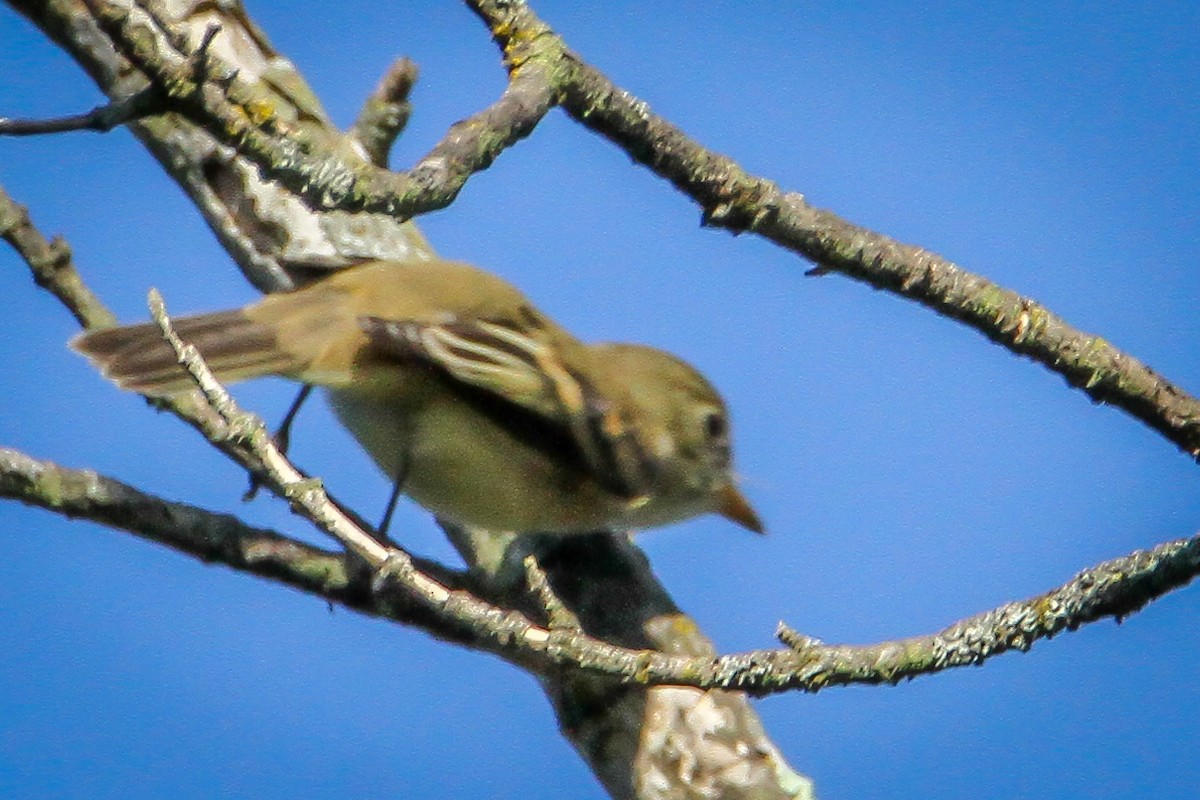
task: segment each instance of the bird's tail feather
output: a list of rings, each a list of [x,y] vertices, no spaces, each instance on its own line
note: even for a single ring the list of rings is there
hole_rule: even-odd
[[[173,327],[184,341],[195,346],[221,382],[231,382],[272,374],[285,374],[300,367],[295,355],[280,349],[273,328],[249,318],[243,310],[233,310],[180,318],[172,321]],[[71,342],[72,348],[85,355],[100,367],[102,373],[123,388],[150,395],[167,395],[191,390],[194,385],[155,323],[147,323],[83,333]]]

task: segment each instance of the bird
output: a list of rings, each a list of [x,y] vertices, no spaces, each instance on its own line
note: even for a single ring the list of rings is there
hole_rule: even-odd
[[[229,383],[273,374],[323,388],[336,415],[398,489],[443,520],[495,531],[569,533],[658,527],[713,512],[759,534],[765,527],[734,479],[727,407],[716,390],[693,366],[659,348],[627,343],[584,343],[536,308],[517,288],[496,275],[463,262],[431,259],[402,261],[377,260],[351,266],[293,291],[269,294],[246,307],[173,319],[173,327],[183,340],[195,346],[220,381]],[[145,323],[81,333],[69,343],[120,387],[149,396],[169,396],[195,388],[155,323]]]

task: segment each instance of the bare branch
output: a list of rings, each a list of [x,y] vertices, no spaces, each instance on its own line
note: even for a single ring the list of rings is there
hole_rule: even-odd
[[[253,162],[179,114],[169,113],[130,122],[129,127],[200,210],[213,232],[254,286],[265,292],[287,290],[312,279],[314,275],[367,258],[427,258],[434,252],[415,226],[378,213],[313,212],[301,198],[277,183],[264,180]],[[241,83],[252,86],[256,109],[268,108],[290,130],[301,130],[318,151],[351,151],[344,133],[336,130],[296,66],[276,52],[239,3],[191,3],[180,0],[158,0],[147,5],[182,34],[174,42],[196,42],[214,22],[222,27],[211,48],[235,71]],[[121,56],[81,0],[42,2],[9,0],[9,4],[26,16],[77,61],[112,101],[132,95],[146,88],[150,80]],[[163,41],[164,53],[173,51],[165,34],[138,8],[138,36]]]
[[[86,519],[135,534],[207,562],[217,562],[284,583],[367,613],[377,613],[370,605],[361,579],[355,588],[343,554],[324,551],[267,530],[251,527],[231,515],[215,513],[186,504],[167,501],[90,470],[75,470],[37,459],[12,449],[0,447],[0,495],[67,516]]]
[[[390,149],[407,124],[412,108],[409,95],[418,78],[419,72],[417,65],[408,58],[401,58],[392,64],[368,99],[348,135],[362,148],[367,159],[376,166],[386,168]]]
[[[19,205],[0,186],[0,234],[28,264],[37,284],[48,290],[70,310],[86,329],[115,325],[115,317],[85,285],[74,267],[69,246],[60,238],[49,243],[33,225],[25,208]],[[200,431],[224,453],[248,471],[251,476],[261,476],[265,468],[252,451],[244,446],[199,393],[147,400],[152,404],[169,410],[185,422]]]
[[[608,672],[631,681],[740,689],[756,694],[774,693],[791,688],[811,692],[835,685],[891,683],[960,666],[975,665],[1012,649],[1027,651],[1035,641],[1109,617],[1121,620],[1159,597],[1192,581],[1200,572],[1200,534],[1108,561],[1081,573],[1062,586],[1028,600],[1011,603],[964,620],[934,634],[867,645],[826,645],[783,627],[782,636],[795,647],[788,650],[763,650],[708,659],[684,658],[648,651],[637,653],[554,631],[551,652],[558,660]]]
[[[959,622],[935,634],[863,646],[825,645],[795,632],[781,624],[779,634],[808,664],[795,675],[806,690],[815,691],[825,686],[855,683],[890,683],[959,666],[976,665],[1009,650],[1027,651],[1034,642],[1108,617],[1120,621],[1166,593],[1191,583],[1200,572],[1200,535],[1161,544],[1149,551],[1138,551],[1085,570],[1060,587],[1024,601],[1010,603]]]
[[[447,626],[415,603],[393,596],[384,603],[372,592],[367,574],[343,553],[323,550],[268,530],[252,527],[231,515],[216,513],[187,504],[168,501],[92,471],[67,468],[0,446],[0,496],[70,517],[85,519],[118,529],[209,563],[216,563],[297,589],[365,615],[384,617],[422,629],[439,639],[505,656],[461,627]],[[424,573],[435,575],[440,583],[457,588],[471,585],[468,577],[424,559],[414,559]]]
[[[29,120],[0,117],[0,135],[25,136],[80,131],[107,132],[118,126],[164,111],[163,99],[156,87],[151,86],[126,98],[103,105],[83,114],[43,120]]]
[[[406,211],[398,207],[387,212],[407,216],[437,207],[431,204],[443,201],[449,204],[471,175],[488,167],[502,151],[529,134],[553,105],[554,88],[543,66],[536,64],[527,69],[512,73],[508,85],[499,100],[488,108],[453,125],[441,141],[408,172],[408,179],[418,188],[410,201],[413,211]]]
[[[168,107],[190,119],[258,165],[264,176],[305,197],[314,208],[382,212],[400,219],[448,206],[471,175],[489,166],[502,151],[531,132],[555,101],[555,84],[541,59],[511,73],[509,86],[494,105],[452,126],[445,137],[407,173],[391,173],[351,154],[332,152],[310,137],[304,129],[278,117],[260,93],[225,70],[217,80],[208,79],[217,58],[194,59],[195,52],[163,52],[166,40],[181,48],[186,42],[163,18],[138,17],[139,10],[86,0],[99,25],[111,36],[125,57],[163,91]],[[142,35],[143,25],[154,23],[166,35],[162,40]]]
[[[555,593],[546,574],[538,564],[534,555],[528,555],[523,560],[523,564],[530,589],[534,592],[545,612],[550,630],[563,629],[577,633],[583,630],[580,620]]]
[[[201,431],[213,444],[220,445],[233,441],[245,446],[263,466],[263,483],[289,502],[292,508],[335,538],[374,572],[373,586],[379,591],[394,583],[435,610],[442,610],[455,622],[476,625],[503,643],[515,636],[535,647],[544,644],[550,635],[520,615],[494,607],[465,592],[454,592],[417,568],[411,555],[394,545],[385,545],[364,530],[327,495],[320,480],[306,477],[288,461],[261,420],[242,410],[216,379],[196,348],[180,339],[173,329],[161,297],[152,289],[149,303],[153,318],[176,353],[179,362],[191,375],[222,424]]]
[[[115,317],[83,283],[73,263],[69,246],[61,238],[49,243],[34,227],[26,210],[0,188],[0,234],[28,264],[36,283],[49,291],[66,306],[86,329],[115,325]],[[170,410],[190,425],[200,430],[211,430],[216,437],[223,423],[202,400],[197,393],[165,399],[154,399],[152,403]],[[226,445],[220,449],[253,474],[261,472],[262,468],[247,450],[230,444],[226,436]]]
[[[181,340],[170,325],[162,298],[156,290],[151,290],[149,301],[152,317],[162,330],[164,337],[175,351],[179,362],[189,373],[223,424],[206,429],[203,433],[215,444],[231,441],[243,442],[263,465],[270,486],[291,503],[293,508],[302,509],[312,519],[371,567],[378,568],[393,555],[331,501],[325,493],[319,480],[307,478],[287,460],[262,421],[253,415],[241,410],[203,361],[197,349]],[[444,598],[445,591],[439,588],[434,593]],[[399,557],[408,558],[407,553],[399,553]]]

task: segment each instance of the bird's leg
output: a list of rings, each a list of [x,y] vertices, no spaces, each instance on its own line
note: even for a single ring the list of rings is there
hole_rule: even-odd
[[[301,407],[310,395],[313,388],[312,384],[304,384],[299,391],[274,436],[277,444],[281,451],[286,455],[290,442],[291,428],[295,418]]]
[[[408,469],[408,459],[404,458],[398,470],[382,520],[376,530],[377,536],[381,541],[390,541],[387,534],[393,514],[398,503],[399,498],[403,491]]]
[[[309,396],[313,388],[312,384],[304,384],[300,389],[285,415],[279,427],[273,437],[280,451],[286,455],[290,444],[290,435],[293,422],[303,404]],[[250,478],[250,485],[243,497],[243,501],[248,501],[254,498],[261,487],[261,481],[253,474]]]

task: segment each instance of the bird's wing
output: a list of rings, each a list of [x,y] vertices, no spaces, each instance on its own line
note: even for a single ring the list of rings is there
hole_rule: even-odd
[[[363,317],[358,320],[373,349],[382,356],[428,364],[453,380],[516,407],[563,431],[575,446],[585,468],[603,484],[620,495],[633,500],[649,493],[652,476],[651,459],[617,403],[605,396],[583,372],[568,365],[554,339],[506,321],[475,319],[436,323]]]

